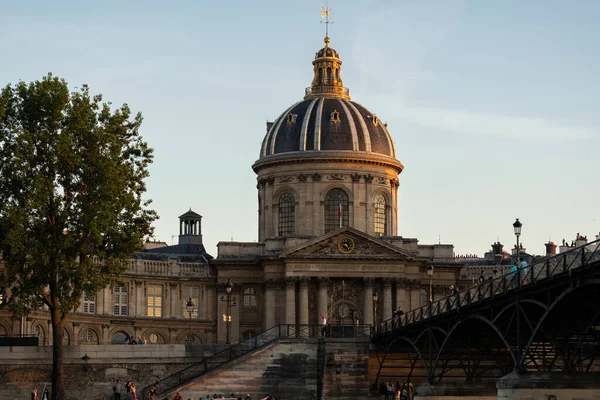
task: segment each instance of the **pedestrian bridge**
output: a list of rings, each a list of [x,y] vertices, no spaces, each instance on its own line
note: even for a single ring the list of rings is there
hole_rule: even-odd
[[[514,371],[538,373],[559,372],[570,374],[600,371],[600,239],[585,245],[543,260],[515,273],[496,278],[378,324],[371,340],[377,350],[378,370],[375,381],[411,379],[432,384],[447,381],[476,381],[495,380]]]

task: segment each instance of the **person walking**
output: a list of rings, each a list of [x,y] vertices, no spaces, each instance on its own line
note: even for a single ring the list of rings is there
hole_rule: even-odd
[[[31,400],[39,400],[38,395],[38,393],[37,388],[34,388],[31,395]]]
[[[321,326],[322,324],[321,333],[321,337],[326,337],[327,335],[327,319],[324,314],[321,317]]]
[[[182,396],[181,396],[179,391],[178,391],[173,398],[173,400],[183,400]]]
[[[50,395],[48,389],[44,389],[41,399],[42,400],[50,400]]]

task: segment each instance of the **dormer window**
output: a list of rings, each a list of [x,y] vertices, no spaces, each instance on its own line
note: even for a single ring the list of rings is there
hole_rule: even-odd
[[[297,114],[295,114],[290,113],[287,117],[287,123],[288,125],[292,125],[295,124],[297,116]]]
[[[372,124],[375,126],[378,126],[379,122],[379,120],[377,116],[375,115],[371,116],[370,116]]]
[[[333,109],[335,110],[331,113],[331,122],[335,124],[339,123],[340,121],[340,114],[337,110]]]

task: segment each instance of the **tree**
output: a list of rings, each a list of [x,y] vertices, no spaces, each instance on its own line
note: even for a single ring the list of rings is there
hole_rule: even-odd
[[[45,305],[50,313],[53,343],[52,400],[65,398],[62,345],[65,325],[71,313],[77,309],[84,294],[93,296],[97,291],[114,283],[127,268],[130,255],[141,248],[144,237],[152,233],[152,222],[157,218],[156,213],[148,208],[151,202],[142,198],[146,190],[144,179],[149,176],[148,167],[153,158],[153,151],[140,137],[141,113],[133,115],[126,104],[112,111],[110,103],[103,103],[101,95],[91,96],[87,84],[70,93],[65,81],[49,74],[38,81],[7,86],[0,92],[0,249],[4,263],[2,274],[3,285],[9,292],[8,304],[15,314],[25,315]]]

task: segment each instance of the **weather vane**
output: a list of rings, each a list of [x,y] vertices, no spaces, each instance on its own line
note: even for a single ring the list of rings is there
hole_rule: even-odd
[[[333,21],[330,21],[330,16],[332,15],[331,10],[332,9],[326,8],[327,4],[326,2],[326,6],[321,8],[321,12],[320,10],[321,16],[323,18],[325,18],[325,21],[321,21],[321,23],[325,23],[326,25],[326,36],[328,36],[328,25],[331,23],[333,23]]]

